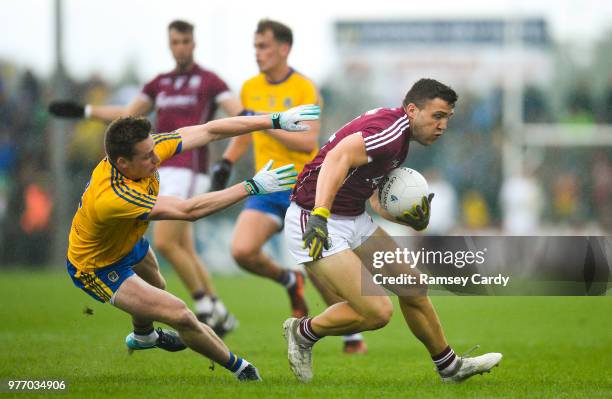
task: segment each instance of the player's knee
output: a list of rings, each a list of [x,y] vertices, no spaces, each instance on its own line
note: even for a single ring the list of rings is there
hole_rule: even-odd
[[[165,256],[175,250],[177,246],[177,244],[174,240],[160,237],[154,237],[153,241],[154,247],[155,245],[156,250],[160,252]]]
[[[232,243],[231,252],[232,256],[238,264],[242,266],[249,265],[252,263],[257,254],[256,249],[250,246],[246,245],[242,243]]]
[[[192,329],[198,327],[198,321],[196,317],[192,311],[184,304],[176,313],[174,317],[174,323],[173,327],[174,327],[178,330]]]
[[[368,325],[368,329],[374,330],[379,329],[387,325],[391,319],[393,312],[393,307],[392,303],[389,299],[385,297],[386,300],[382,300],[377,303],[369,312],[367,316],[366,321]]]

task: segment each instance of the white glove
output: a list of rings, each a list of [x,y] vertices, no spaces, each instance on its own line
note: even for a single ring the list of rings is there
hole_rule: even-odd
[[[317,105],[301,105],[280,113],[275,113],[271,116],[274,129],[283,129],[287,131],[305,131],[310,129],[310,126],[304,124],[300,124],[301,121],[307,121],[318,120],[320,115],[320,107]]]
[[[243,184],[249,195],[261,195],[281,191],[285,191],[291,189],[291,186],[297,182],[295,178],[298,174],[293,164],[285,165],[271,170],[274,160],[269,160],[267,164],[251,179],[245,181]]]

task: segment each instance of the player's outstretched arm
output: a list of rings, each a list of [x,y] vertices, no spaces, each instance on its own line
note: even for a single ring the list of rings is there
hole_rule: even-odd
[[[158,197],[155,205],[148,216],[148,220],[185,220],[194,221],[226,208],[236,203],[250,195],[259,195],[289,190],[296,181],[297,172],[293,164],[285,165],[271,170],[274,161],[270,160],[254,177],[221,191],[207,193],[184,200],[176,197],[164,196]]]
[[[318,138],[320,130],[320,121],[307,122],[310,128],[305,134],[295,135],[277,129],[268,131],[268,134],[280,142],[290,150],[305,153],[311,153],[318,145]]]
[[[243,116],[221,119],[212,121],[205,124],[182,128],[178,130],[182,137],[182,147],[183,151],[200,147],[209,143],[209,142],[240,135],[254,131],[275,128],[294,132],[305,131],[310,127],[300,122],[316,120],[319,118],[320,110],[319,106],[315,105],[302,105],[283,112],[269,115],[251,116]]]
[[[125,106],[103,105],[98,105],[82,104],[71,100],[61,101],[55,101],[51,102],[48,109],[51,114],[57,117],[64,118],[95,118],[107,121],[111,121],[119,117],[136,116],[140,116],[145,115],[151,111],[152,107],[151,101],[145,95],[139,95],[129,104]]]

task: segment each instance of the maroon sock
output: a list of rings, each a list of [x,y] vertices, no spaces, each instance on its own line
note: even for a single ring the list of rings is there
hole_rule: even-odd
[[[443,375],[452,373],[453,372],[458,360],[458,358],[450,346],[447,346],[441,353],[431,357],[439,373]]]
[[[312,328],[312,318],[303,318],[300,322],[298,330],[301,336],[305,339],[312,343],[317,342],[322,337],[317,336],[314,332]]]

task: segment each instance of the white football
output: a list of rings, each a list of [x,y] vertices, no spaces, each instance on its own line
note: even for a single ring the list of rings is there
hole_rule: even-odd
[[[428,196],[429,193],[428,184],[425,178],[417,171],[406,167],[399,167],[388,173],[379,187],[379,201],[382,207],[394,217],[400,216],[404,211],[412,209],[415,205],[421,205],[422,196]]]

